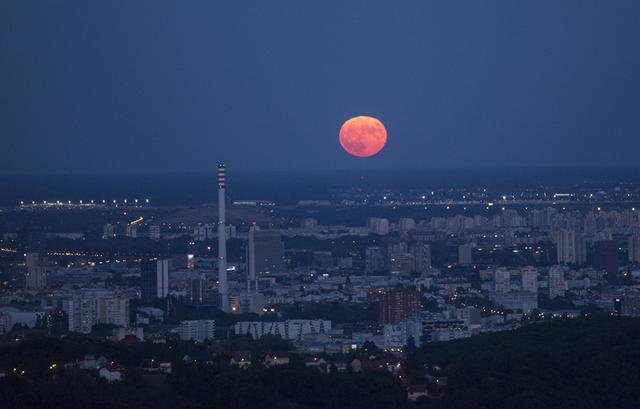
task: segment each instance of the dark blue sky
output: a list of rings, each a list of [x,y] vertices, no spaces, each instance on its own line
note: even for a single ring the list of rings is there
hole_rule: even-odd
[[[425,1],[308,1],[114,1],[37,1],[7,0],[0,2],[0,173],[72,173],[212,170],[220,159],[237,170],[365,169],[596,165],[636,165],[640,144],[640,1]],[[376,158],[364,159],[351,158],[341,150],[336,136],[342,122],[353,115],[375,115],[386,125],[389,135],[387,146]]]

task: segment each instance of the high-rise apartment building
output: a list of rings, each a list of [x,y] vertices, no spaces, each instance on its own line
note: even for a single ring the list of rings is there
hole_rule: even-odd
[[[135,224],[128,224],[126,227],[126,236],[132,238],[136,238],[137,236],[137,225]]]
[[[103,232],[102,237],[103,239],[107,239],[112,238],[116,236],[116,233],[115,226],[111,224],[105,224],[103,227]]]
[[[463,244],[458,246],[458,264],[463,265],[468,265],[472,263],[472,245],[468,243],[467,244]]]
[[[380,218],[372,217],[367,219],[367,226],[371,232],[380,235],[385,235],[389,234],[389,220],[385,218]]]
[[[99,297],[97,303],[97,322],[124,327],[124,328],[128,328],[130,324],[130,298],[116,295],[104,295],[106,296]]]
[[[151,240],[159,240],[161,236],[161,230],[159,225],[151,225],[150,227],[149,225],[149,230],[148,235]]]
[[[410,231],[415,229],[415,224],[416,226],[415,220],[412,218],[400,218],[398,222],[398,230],[401,235],[401,236],[406,237]]]
[[[201,274],[196,277],[190,278],[188,282],[188,295],[190,304],[195,305],[200,305],[205,302],[206,278],[204,274]]]
[[[41,290],[45,288],[47,284],[47,278],[48,270],[46,258],[39,253],[27,253],[25,259],[26,268],[25,277],[25,288],[29,290]]]
[[[156,298],[163,298],[167,296],[169,291],[168,277],[169,263],[169,259],[160,259],[158,260],[151,260],[143,263],[141,266],[142,298],[147,301]]]
[[[605,271],[609,274],[617,274],[619,265],[618,256],[618,246],[614,240],[602,240],[596,242],[594,245],[594,267],[599,270]]]
[[[527,292],[537,293],[538,289],[538,271],[533,267],[529,266],[524,268],[521,272],[521,290]]]
[[[583,236],[570,229],[562,229],[556,233],[557,253],[557,259],[559,264],[582,264],[586,262],[586,244]]]
[[[424,272],[428,270],[431,266],[431,253],[430,244],[418,243],[414,245],[412,251],[414,258],[415,270],[419,272]]]
[[[501,268],[494,270],[494,289],[495,293],[503,294],[508,293],[511,289],[511,271]]]
[[[421,309],[420,294],[418,291],[406,289],[396,289],[383,292],[379,296],[379,321],[384,324],[394,324],[406,319],[419,315]]]
[[[394,253],[389,255],[389,267],[390,271],[397,273],[402,273],[404,274],[409,273],[415,270],[415,259],[412,253]]]
[[[76,295],[69,299],[63,300],[63,310],[68,314],[68,327],[69,331],[83,333],[85,334],[90,333],[94,325],[98,323],[98,301],[97,297],[90,295]]]
[[[280,273],[285,270],[284,257],[284,244],[279,230],[260,230],[253,226],[249,233],[248,252],[249,272],[249,276],[257,280],[261,274],[272,273]]]
[[[188,321],[181,321],[178,331],[181,340],[186,341],[192,340],[198,343],[202,343],[207,339],[213,339],[215,335],[215,320],[190,320]]]
[[[365,253],[365,274],[373,274],[385,271],[386,267],[386,253],[385,248],[377,246],[366,248]]]
[[[549,298],[554,299],[552,298],[561,297],[565,295],[566,285],[564,275],[564,269],[560,266],[553,266],[549,269],[548,278],[548,284]]]

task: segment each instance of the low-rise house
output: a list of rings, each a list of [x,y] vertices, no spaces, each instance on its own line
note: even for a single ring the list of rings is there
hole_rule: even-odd
[[[188,354],[183,357],[183,361],[186,363],[194,363],[209,364],[213,364],[213,360],[211,354],[210,354],[206,352],[193,352]]]
[[[251,366],[251,353],[248,351],[237,351],[232,356],[230,361],[230,365],[239,367],[239,368],[243,369]]]
[[[306,367],[316,368],[320,370],[322,372],[327,372],[327,364],[326,360],[320,357],[307,357],[304,362]]]
[[[78,363],[79,369],[92,370],[96,370],[106,365],[108,360],[103,356],[97,358],[92,354],[86,354],[84,358]]]
[[[109,382],[117,382],[121,381],[122,377],[121,372],[118,370],[110,370],[106,367],[102,367],[98,372],[99,376],[105,379]]]
[[[327,373],[346,372],[348,368],[348,362],[339,360],[331,360],[327,362],[326,371]]]
[[[263,360],[263,364],[268,367],[279,365],[286,365],[290,363],[289,352],[273,352],[265,355]]]

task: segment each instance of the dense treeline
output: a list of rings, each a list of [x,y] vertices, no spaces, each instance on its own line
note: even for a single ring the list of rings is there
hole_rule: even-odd
[[[238,369],[225,370],[211,365],[199,365],[179,366],[169,380],[172,387],[179,395],[197,402],[206,402],[206,408],[242,408],[253,409],[257,407],[264,408],[322,408],[333,409],[350,408],[375,409],[407,407],[405,390],[397,379],[386,373],[355,374],[345,373],[328,375],[295,364],[288,367]]]
[[[433,408],[516,408],[520,409],[581,408],[637,408],[640,404],[640,319],[600,317],[589,319],[567,320],[531,325],[514,332],[489,334],[460,341],[427,345],[411,354],[407,361],[407,369],[413,378],[421,378],[425,367],[431,375],[447,376],[448,382],[441,399],[431,401]],[[434,366],[442,368],[438,372]]]
[[[230,409],[257,408],[368,408],[378,409],[408,407],[405,389],[397,378],[387,373],[344,373],[324,374],[315,369],[306,368],[299,357],[289,365],[267,369],[258,364],[245,370],[230,366],[228,355],[210,355],[211,363],[184,363],[184,355],[196,356],[213,347],[188,343],[166,344],[162,345],[145,343],[126,345],[109,342],[97,342],[78,337],[63,340],[47,338],[37,339],[0,348],[0,370],[8,371],[6,379],[0,379],[0,408],[18,408],[27,409],[48,407],[76,409],[89,407],[114,409],[127,408],[153,409],[176,408]],[[98,377],[95,372],[63,365],[80,360],[88,353],[105,357],[126,368],[123,382],[110,383]],[[288,348],[285,341],[270,338],[263,343],[251,342],[237,337],[226,346],[238,347],[251,351],[256,363],[269,347],[280,350]],[[149,374],[140,369],[150,365],[151,358],[157,362],[173,362],[173,372],[169,375]]]
[[[342,374],[326,375],[301,367],[241,370],[234,368],[222,368],[215,365],[178,365],[174,373],[160,383],[151,381],[137,374],[130,374],[126,382],[112,383],[89,376],[87,372],[75,369],[66,371],[59,379],[43,378],[33,383],[17,377],[12,377],[0,382],[0,407],[29,409],[34,408],[107,408],[111,409],[140,408],[214,408],[218,409],[291,408],[358,408],[377,409],[407,407],[406,396],[403,388],[392,376],[385,374]]]
[[[530,325],[516,331],[489,334],[458,341],[430,344],[409,351],[401,371],[402,378],[386,373],[340,373],[326,374],[304,366],[300,358],[293,357],[291,364],[273,368],[264,368],[256,362],[267,349],[289,349],[283,340],[266,340],[264,345],[239,337],[219,345],[198,345],[180,342],[161,344],[140,343],[128,345],[71,337],[61,340],[47,338],[31,340],[0,348],[0,371],[7,371],[7,377],[0,380],[0,407],[27,409],[49,407],[74,409],[79,408],[191,408],[196,409],[293,408],[434,408],[504,409],[571,408],[637,408],[640,397],[640,319],[599,317],[587,319],[566,320]],[[87,353],[104,356],[125,367],[124,381],[110,384],[92,372],[62,365],[80,359]],[[254,357],[254,367],[244,370],[230,366],[228,356],[218,350],[249,350]],[[406,400],[406,380],[417,385],[430,382],[430,399],[421,398],[415,404]],[[170,375],[148,374],[142,370],[152,358],[159,362],[172,362],[174,371]],[[201,354],[206,350],[212,353],[210,363],[184,363],[183,356]]]

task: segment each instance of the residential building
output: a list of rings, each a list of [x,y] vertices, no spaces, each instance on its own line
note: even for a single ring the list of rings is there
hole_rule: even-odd
[[[295,319],[294,320],[278,321],[242,321],[235,324],[234,331],[236,335],[249,335],[254,339],[258,339],[265,335],[280,335],[283,339],[294,340],[303,340],[306,335],[325,334],[331,331],[331,321],[327,320],[317,320]]]
[[[372,233],[380,235],[385,235],[389,234],[389,220],[385,218],[371,217],[367,219],[367,226]]]
[[[494,292],[500,294],[509,292],[511,289],[511,272],[503,268],[499,268],[494,271]]]
[[[379,321],[384,324],[392,324],[397,323],[403,320],[417,316],[420,312],[421,308],[420,299],[420,292],[408,289],[395,289],[386,291],[378,295],[379,303]]]
[[[27,253],[25,259],[26,266],[25,281],[25,288],[29,290],[41,290],[46,288],[48,270],[46,258],[39,253],[31,252],[33,253]]]
[[[548,278],[548,284],[549,298],[561,297],[565,295],[566,285],[564,275],[564,269],[560,266],[553,266],[549,269]]]
[[[192,340],[198,343],[202,343],[207,339],[213,339],[215,335],[215,320],[190,320],[186,321],[181,321],[178,331],[181,340],[186,341]]]
[[[472,245],[469,243],[465,244],[463,244],[458,246],[458,264],[463,265],[467,265],[472,264]]]
[[[141,268],[142,298],[147,301],[156,298],[163,298],[167,296],[169,291],[168,277],[169,265],[169,259],[159,259],[157,260],[152,260],[142,263]]]
[[[413,246],[412,252],[414,257],[415,270],[419,272],[424,272],[428,270],[431,266],[431,252],[430,245],[422,243],[418,243]]]
[[[527,292],[538,293],[538,271],[534,267],[528,266],[521,271],[521,290]]]
[[[365,248],[365,274],[374,274],[385,271],[386,267],[386,252],[384,248],[379,246]]]
[[[249,276],[258,278],[262,275],[272,273],[281,273],[285,270],[284,257],[284,246],[280,232],[277,230],[259,230],[255,225],[249,230],[248,249]]]

